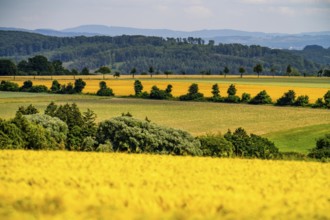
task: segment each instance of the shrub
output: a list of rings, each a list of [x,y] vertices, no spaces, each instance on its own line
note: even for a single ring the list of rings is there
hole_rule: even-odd
[[[112,119],[101,122],[97,131],[96,140],[99,144],[105,144],[109,141],[112,145],[114,151],[132,152],[137,153],[144,152],[162,154],[187,155],[202,155],[200,148],[200,143],[188,133],[183,131],[159,126],[153,123],[139,120],[129,117],[117,117]]]
[[[157,86],[153,86],[150,92],[149,98],[154,99],[168,99],[172,97],[171,93],[172,89],[172,86],[170,85],[168,85],[166,89],[167,90],[160,90]]]
[[[253,134],[248,135],[246,131],[242,128],[238,128],[238,130],[237,128],[233,134],[230,130],[224,135],[224,136],[226,140],[227,140],[233,144],[233,151],[234,155],[242,157],[247,157],[267,159],[278,157],[279,153],[279,152],[278,148],[274,145],[274,143],[265,138],[261,137],[257,135]]]
[[[135,96],[139,96],[142,92],[143,88],[143,86],[140,80],[135,80],[134,85]]]
[[[231,84],[228,89],[227,92],[228,96],[235,96],[237,91],[237,90],[234,84]]]
[[[327,134],[323,137],[318,139],[316,143],[316,147],[312,149],[310,153],[308,155],[309,157],[318,159],[325,158],[330,158],[330,134]]]
[[[271,104],[272,102],[272,100],[270,96],[269,96],[265,90],[264,90],[260,92],[248,103],[253,104]]]
[[[57,80],[53,80],[52,85],[50,89],[51,92],[56,93],[60,93],[61,89],[61,85]]]
[[[294,91],[292,90],[287,91],[289,92],[284,93],[284,95],[280,98],[277,100],[276,105],[282,106],[287,105],[293,105],[295,102],[296,95]]]
[[[224,99],[225,102],[230,103],[238,103],[242,100],[239,99],[241,98],[235,95],[230,95]]]
[[[330,90],[326,91],[328,92],[322,97],[324,97],[324,101],[327,108],[330,108]]]
[[[314,108],[321,108],[325,107],[325,103],[324,103],[322,98],[318,98],[314,104],[311,106]]]
[[[204,100],[204,96],[203,94],[198,92],[199,90],[198,85],[194,83],[189,87],[188,91],[189,92],[185,95],[180,96],[179,99],[182,101],[187,101],[191,100],[198,101]]]
[[[105,81],[101,81],[99,84],[100,89],[97,91],[96,95],[101,96],[114,96],[113,90],[111,88],[107,87],[106,83]]]
[[[19,91],[19,87],[17,83],[12,82],[8,81],[3,81],[5,80],[1,81],[0,86],[0,91]]]
[[[75,79],[74,88],[75,93],[81,93],[85,87],[86,86],[86,82],[81,79],[77,79],[76,81]]]
[[[32,87],[33,86],[33,82],[30,80],[26,81],[25,80],[22,86],[21,88],[20,86],[20,91],[25,92],[29,92],[29,91]]]
[[[25,145],[25,141],[24,140],[22,131],[13,123],[0,119],[0,149],[23,149]]]
[[[64,149],[65,147],[66,140],[68,131],[68,128],[65,122],[56,117],[52,117],[48,115],[35,114],[33,115],[28,115],[24,117],[30,122],[31,122],[35,124],[40,125],[46,130],[55,141],[55,145],[51,147],[53,148],[51,149]]]
[[[309,97],[307,95],[303,96],[304,95],[297,97],[297,98],[294,104],[296,106],[304,106],[302,107],[307,106],[309,105]]]
[[[24,106],[20,106],[17,112],[19,112],[23,115],[30,115],[39,113],[39,112],[31,103],[29,106],[25,108]]]
[[[203,156],[207,156],[224,157],[228,157],[232,156],[233,152],[233,147],[232,143],[228,141],[220,134],[206,134],[206,135],[198,137],[199,142],[200,140],[201,145],[201,149],[203,152]]]
[[[251,99],[251,95],[247,93],[243,93],[242,95],[241,102],[245,103],[249,103]]]
[[[38,93],[44,93],[48,92],[48,88],[46,86],[42,85],[35,85],[37,86],[32,86],[29,90],[29,92]]]

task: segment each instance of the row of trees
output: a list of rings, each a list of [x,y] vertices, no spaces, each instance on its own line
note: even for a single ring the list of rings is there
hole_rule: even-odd
[[[236,96],[237,90],[234,84],[230,85],[227,90],[227,97],[221,97],[220,90],[218,84],[214,84],[212,87],[212,97],[206,98],[203,94],[199,92],[198,84],[194,83],[188,88],[188,93],[177,98],[181,101],[209,101],[216,102],[237,103],[260,104],[274,104],[278,106],[309,106],[317,108],[330,108],[330,90],[321,98],[317,99],[315,103],[312,106],[309,102],[309,98],[307,95],[303,95],[296,97],[295,91],[291,90],[285,93],[274,103],[270,97],[265,90],[259,92],[256,96],[252,97],[247,93],[243,93],[241,97]],[[143,92],[143,86],[140,80],[135,80],[134,85],[135,96],[138,97],[156,99],[173,99],[172,93],[172,85],[168,85],[165,90],[160,90],[157,86],[153,86],[150,92],[151,93]]]
[[[52,93],[61,94],[77,94],[82,93],[82,92],[86,85],[86,82],[81,79],[76,79],[78,80],[75,80],[74,84],[70,83],[66,84],[61,84],[56,80],[53,81],[50,90],[44,85],[38,85],[34,86],[32,81],[30,80],[25,81],[21,87],[16,83],[8,81],[1,81],[0,86],[0,91],[22,92],[44,93],[48,92]]]
[[[296,94],[292,89],[285,93],[274,103],[265,90],[261,91],[254,97],[247,93],[243,93],[241,97],[236,96],[237,90],[234,84],[231,84],[228,88],[226,97],[221,96],[218,84],[214,84],[212,87],[212,97],[204,97],[204,94],[200,93],[199,90],[198,84],[194,83],[189,87],[187,94],[179,96],[178,98],[173,97],[172,92],[173,85],[168,84],[165,90],[159,89],[155,84],[151,89],[150,93],[143,91],[143,86],[140,80],[135,80],[134,85],[135,97],[155,99],[178,99],[181,101],[207,101],[216,102],[237,103],[260,104],[274,104],[278,106],[300,106],[304,107],[309,106],[316,108],[330,108],[330,89],[322,98],[318,98],[314,104],[309,104],[309,98],[307,95],[303,95],[296,97]],[[0,91],[9,91],[32,92],[38,93],[41,92],[48,92],[60,94],[81,94],[87,83],[81,79],[76,79],[74,84],[70,83],[61,85],[57,80],[53,80],[50,90],[45,86],[41,85],[33,86],[33,82],[29,80],[24,82],[20,88],[17,83],[7,81],[1,81],[0,86]],[[99,96],[114,96],[113,90],[109,87],[104,80],[99,83],[100,88],[95,94]]]
[[[124,114],[120,117],[116,117],[96,124],[96,114],[90,109],[82,113],[76,104],[72,104],[58,105],[52,102],[46,108],[44,114],[39,114],[38,110],[32,105],[25,107],[21,106],[16,113],[15,118],[7,121],[0,118],[0,149],[23,149],[46,150],[61,150],[86,151],[143,153],[222,157],[240,157],[270,159],[276,159],[283,158],[286,154],[282,155],[274,143],[265,138],[252,134],[249,135],[243,128],[239,128],[232,132],[229,130],[225,135],[217,134],[209,134],[201,136],[195,138],[185,131],[164,127],[150,122],[146,117],[145,121],[134,119],[130,113]],[[318,159],[330,157],[330,135],[324,137],[317,140],[316,146],[307,156]]]
[[[10,60],[0,60],[0,76],[11,75],[40,75],[76,75],[103,74],[103,79],[105,74],[110,74],[111,70],[108,66],[103,66],[99,67],[93,74],[86,66],[80,72],[76,69],[69,70],[63,67],[63,64],[60,60],[50,61],[45,57],[41,55],[38,55],[28,59],[28,61],[24,60],[20,61],[17,66]],[[209,70],[205,70],[198,72],[202,75],[220,74],[225,76],[231,72],[235,72],[234,70],[230,71],[230,70],[226,65],[223,69],[212,73],[210,69]],[[291,67],[291,65],[287,65],[285,75],[290,76],[298,76],[302,74],[295,68]],[[151,78],[155,74],[161,74],[161,70],[154,71],[156,70],[153,66],[149,66],[147,71],[143,71],[139,74],[144,75],[149,74]],[[259,76],[264,70],[263,65],[259,63],[253,66],[253,72]],[[322,69],[318,71],[317,76],[326,76],[330,77],[330,70],[326,69]],[[246,72],[246,69],[242,65],[238,69],[241,79]],[[129,72],[133,78],[137,74],[137,70],[134,66]],[[274,75],[276,74],[276,68],[272,66],[269,70],[269,74]],[[174,74],[172,71],[166,70],[162,72],[167,76]],[[114,77],[120,77],[121,73],[119,71],[115,71],[113,74]],[[180,74],[185,74],[187,73],[181,70]]]

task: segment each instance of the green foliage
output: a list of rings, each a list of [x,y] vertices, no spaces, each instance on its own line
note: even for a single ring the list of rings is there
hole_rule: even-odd
[[[107,87],[106,83],[105,81],[101,81],[99,84],[100,89],[97,91],[96,95],[101,96],[114,96],[113,90],[111,88]]]
[[[86,67],[84,67],[81,72],[82,75],[89,75],[90,73],[89,69]]]
[[[287,105],[293,105],[295,102],[296,95],[294,91],[292,90],[287,91],[289,92],[284,93],[284,95],[280,98],[277,100],[276,105],[282,106]]]
[[[32,86],[29,91],[29,92],[36,93],[46,93],[48,92],[48,88],[44,85],[35,85],[37,86]]]
[[[294,104],[296,106],[300,106],[304,107],[309,105],[309,98],[306,94],[305,96],[303,95],[299,96],[298,96]]]
[[[233,134],[230,130],[224,135],[224,136],[226,140],[232,143],[234,148],[233,149],[234,155],[241,157],[250,157],[255,158],[270,159],[274,158],[279,156],[278,155],[279,151],[277,147],[275,147],[274,143],[265,138],[252,134],[248,135],[246,131],[242,128],[237,128]]]
[[[202,155],[199,142],[188,133],[183,131],[159,126],[153,123],[142,121],[129,117],[117,117],[112,119],[101,122],[98,129],[96,139],[100,144],[111,143],[114,151],[140,153],[144,152],[149,153],[183,155]]]
[[[318,98],[312,106],[314,108],[321,108],[325,107],[325,103],[324,103],[322,98]]]
[[[330,158],[330,134],[326,134],[325,137],[319,138],[316,143],[316,147],[312,149],[310,153],[308,155],[309,157],[314,158],[320,159],[325,158]]]
[[[188,100],[200,101],[204,100],[204,95],[201,93],[199,93],[199,89],[197,84],[193,83],[189,88],[188,91],[189,92],[185,95],[180,96],[179,99],[182,101],[190,101]]]
[[[57,149],[61,150],[65,149],[65,145],[68,131],[68,128],[65,122],[56,117],[52,117],[48,115],[35,114],[33,115],[29,115],[25,116],[26,119],[31,122],[35,124],[40,125],[44,128],[53,140],[51,140],[52,145],[51,149]]]
[[[243,93],[242,95],[241,102],[245,103],[249,103],[251,100],[251,95],[247,93]]]
[[[257,64],[257,65],[253,67],[253,71],[258,74],[258,78],[260,74],[263,70],[263,68],[261,64]]]
[[[15,64],[10,60],[4,59],[0,59],[0,76],[12,75],[16,75],[17,73],[17,68]]]
[[[203,152],[203,156],[225,157],[229,157],[232,156],[233,152],[233,147],[232,143],[228,141],[220,134],[206,134],[206,135],[198,137],[199,142],[200,140],[201,145],[201,149]]]
[[[0,149],[23,149],[25,145],[25,141],[24,141],[22,132],[15,124],[8,121],[6,121],[0,118]]]
[[[254,98],[253,97],[249,103],[252,104],[270,104],[272,103],[272,99],[271,98],[264,89],[263,91],[259,92]]]
[[[172,85],[168,85],[166,89],[167,90],[160,90],[157,86],[153,86],[151,89],[149,96],[150,99],[167,99],[172,98],[172,94],[171,93],[172,89]]]
[[[227,92],[228,96],[232,96],[236,95],[237,90],[234,84],[231,84],[228,89]]]
[[[327,93],[325,93],[324,97],[323,95],[325,105],[329,108],[330,108],[330,90],[328,90]]]
[[[30,115],[39,113],[39,112],[31,103],[28,107],[20,106],[17,112],[15,113],[19,113],[18,112],[22,114],[23,115]]]
[[[53,80],[52,85],[50,89],[51,92],[55,93],[59,93],[61,90],[61,85],[57,80]]]
[[[143,86],[140,80],[135,80],[134,85],[135,96],[139,96],[142,92],[143,88]]]
[[[0,84],[0,91],[19,91],[19,87],[18,84],[13,82],[7,81],[2,80]]]
[[[81,93],[85,87],[86,86],[86,82],[81,79],[77,79],[76,81],[75,79],[74,88],[75,93]]]
[[[222,101],[222,99],[220,93],[219,87],[218,84],[214,84],[212,87],[212,91],[211,92],[212,94],[211,101],[218,102]]]
[[[33,82],[30,80],[26,80],[28,81],[24,81],[22,86],[20,87],[20,91],[25,92],[29,92],[33,85]]]
[[[111,73],[111,69],[109,67],[103,66],[99,68],[95,73],[97,73],[106,74]]]

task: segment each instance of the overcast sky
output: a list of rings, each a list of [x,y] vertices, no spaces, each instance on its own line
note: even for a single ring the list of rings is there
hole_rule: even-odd
[[[45,28],[49,28],[58,30],[88,24],[98,24],[110,26],[117,26],[158,29],[162,28],[188,31],[206,29],[234,29],[250,31],[293,33],[320,31],[330,31],[330,0],[50,0],[0,0],[0,27],[17,27],[30,29]]]

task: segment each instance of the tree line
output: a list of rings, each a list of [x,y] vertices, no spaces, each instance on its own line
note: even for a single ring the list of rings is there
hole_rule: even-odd
[[[252,73],[256,63],[260,63],[264,68],[264,74],[271,74],[282,75],[286,73],[286,69],[289,64],[294,68],[296,74],[316,75],[319,70],[328,69],[330,49],[318,50],[313,50],[314,56],[308,56],[309,49],[304,52],[297,52],[285,50],[272,49],[254,45],[250,46],[246,46],[239,44],[220,44],[216,45],[212,42],[206,43],[201,38],[169,38],[138,36],[123,36],[111,37],[103,36],[67,38],[49,37],[31,33],[8,31],[0,31],[0,38],[3,43],[0,47],[0,57],[13,59],[17,64],[28,56],[32,56],[37,54],[44,55],[52,62],[59,61],[66,64],[68,69],[76,69],[79,73],[85,68],[92,69],[96,69],[102,66],[106,66],[116,71],[123,73],[128,73],[134,68],[140,73],[148,72],[149,67],[153,66],[155,73],[165,73],[166,71],[185,74],[199,74],[203,73],[218,74],[223,73],[223,68],[226,66],[230,67],[230,73],[235,74],[239,74],[239,68],[244,67],[247,72]],[[322,60],[314,58],[322,56]]]
[[[257,95],[253,97],[248,93],[243,93],[240,97],[236,95],[237,91],[236,86],[232,83],[227,90],[227,96],[222,96],[220,93],[219,85],[217,84],[212,85],[211,91],[212,95],[211,97],[204,97],[204,94],[199,92],[198,84],[194,83],[189,86],[187,94],[177,97],[173,97],[172,92],[173,86],[170,84],[163,90],[154,85],[151,89],[149,93],[147,91],[143,91],[143,86],[141,80],[134,80],[134,90],[135,94],[129,96],[132,97],[163,100],[198,101],[220,102],[229,103],[241,103],[258,105],[261,104],[273,104],[277,106],[295,106],[319,108],[330,108],[330,90],[327,91],[322,98],[318,98],[314,104],[310,104],[308,95],[297,96],[293,89],[286,92],[275,103],[265,90],[260,91]],[[57,80],[53,80],[50,90],[45,85],[38,85],[34,86],[32,81],[30,80],[25,81],[21,87],[16,83],[3,80],[0,84],[0,91],[23,92],[32,92],[37,93],[46,92],[58,94],[81,94],[87,83],[81,79],[76,79],[74,84],[70,83],[61,85]],[[109,88],[104,80],[99,83],[99,89],[96,93],[97,96],[116,96],[110,86]]]
[[[49,150],[89,151],[108,152],[148,153],[157,154],[184,155],[222,157],[237,157],[271,159],[277,159],[286,158],[287,153],[281,154],[276,146],[266,138],[253,134],[249,134],[242,128],[238,128],[233,132],[229,130],[225,135],[217,134],[210,134],[194,137],[187,132],[176,129],[160,126],[147,119],[145,121],[134,119],[130,113],[97,123],[95,122],[97,115],[90,109],[82,113],[76,104],[72,104],[58,105],[52,102],[45,109],[44,114],[40,114],[38,110],[32,105],[19,107],[14,118],[9,120],[0,119],[0,149],[16,149]],[[330,157],[330,135],[324,137],[317,140],[316,147],[309,152],[309,157],[318,159]]]

